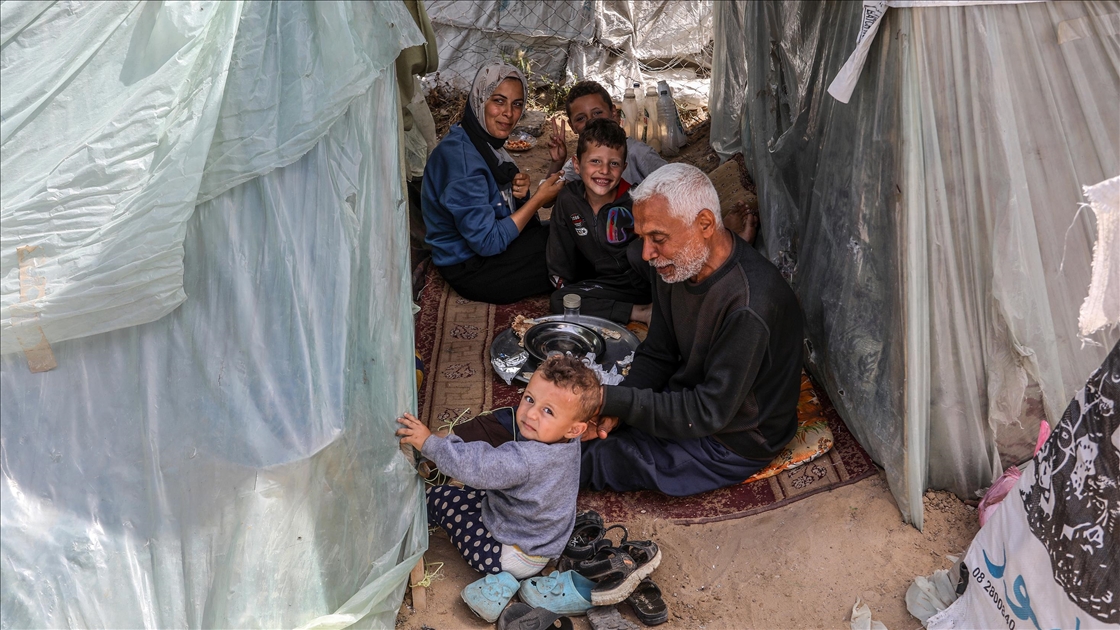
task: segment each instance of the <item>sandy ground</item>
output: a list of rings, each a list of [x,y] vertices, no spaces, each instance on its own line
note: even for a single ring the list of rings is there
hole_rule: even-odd
[[[663,549],[664,560],[652,577],[663,590],[671,618],[661,628],[718,629],[775,628],[847,628],[851,609],[858,597],[869,605],[874,619],[893,629],[922,627],[906,610],[904,594],[915,577],[953,566],[949,555],[962,554],[979,527],[975,509],[946,493],[927,492],[924,533],[904,523],[881,475],[758,515],[713,524],[682,526],[653,519],[624,522],[635,539],[654,539]],[[440,575],[427,591],[427,608],[415,613],[407,596],[398,618],[397,628],[413,630],[493,627],[474,616],[459,597],[459,590],[480,576],[467,567],[440,530],[432,533],[426,563],[444,562]],[[626,604],[619,606],[624,616],[638,623]],[[574,619],[576,629],[590,628],[585,618]]]
[[[922,627],[906,610],[904,594],[915,577],[953,566],[949,555],[962,554],[978,529],[976,511],[948,493],[926,493],[925,532],[905,524],[881,474],[852,485],[816,495],[786,507],[741,519],[705,525],[682,526],[651,518],[624,523],[634,539],[653,539],[662,547],[664,560],[652,577],[662,589],[670,611],[670,620],[660,628],[733,629],[760,628],[848,628],[852,605],[860,598],[869,605],[874,619],[893,629]],[[444,563],[428,591],[426,610],[415,612],[407,595],[396,625],[405,630],[438,630],[494,627],[475,617],[458,596],[463,587],[480,577],[460,558],[441,530],[432,533],[426,563]],[[710,172],[720,164],[708,145],[707,122],[694,126],[690,143],[674,161],[685,161]],[[520,169],[530,174],[534,190],[548,169],[547,146],[551,128],[548,124],[533,150],[515,155]],[[619,608],[628,619],[639,623],[625,603]],[[575,136],[568,132],[569,155],[575,155]],[[576,630],[590,627],[583,617],[574,619]]]

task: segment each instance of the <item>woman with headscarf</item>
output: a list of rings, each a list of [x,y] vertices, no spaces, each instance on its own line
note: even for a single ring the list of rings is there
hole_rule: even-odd
[[[556,176],[550,177],[530,199],[528,175],[520,172],[503,146],[522,114],[528,85],[520,71],[506,63],[489,62],[477,71],[460,124],[453,127],[430,155],[424,172],[421,205],[427,231],[426,241],[432,248],[432,259],[442,276],[460,295],[468,299],[504,305],[534,295],[551,291],[545,256],[549,230],[537,218],[537,210],[552,203],[564,183]]]

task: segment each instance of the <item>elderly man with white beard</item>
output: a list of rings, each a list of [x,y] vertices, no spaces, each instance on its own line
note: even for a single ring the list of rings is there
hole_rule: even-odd
[[[584,437],[580,482],[584,487],[622,491],[652,489],[674,496],[685,496],[739,483],[766,466],[794,436],[802,366],[803,316],[796,297],[775,266],[722,224],[716,191],[703,171],[679,162],[659,168],[632,191],[635,232],[641,237],[642,257],[656,271],[652,318],[646,340],[639,346],[627,377],[619,386],[604,386],[600,420]]]

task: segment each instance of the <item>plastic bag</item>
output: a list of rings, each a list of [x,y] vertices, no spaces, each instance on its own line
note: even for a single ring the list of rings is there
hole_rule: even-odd
[[[511,133],[504,146],[507,151],[516,152],[521,152],[528,151],[536,145],[536,138],[529,134],[522,131],[517,131]]]
[[[852,610],[850,626],[851,630],[887,630],[886,626],[881,622],[872,620],[870,608],[858,598]]]
[[[942,569],[935,572],[928,577],[918,576],[908,589],[905,598],[908,611],[925,625],[928,619],[934,615],[944,610],[957,599],[956,586],[953,582],[950,571]]]

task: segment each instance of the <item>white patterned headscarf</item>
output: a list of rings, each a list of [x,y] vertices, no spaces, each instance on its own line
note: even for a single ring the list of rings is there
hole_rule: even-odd
[[[471,108],[485,129],[484,112],[484,105],[498,86],[506,79],[514,78],[521,82],[523,90],[523,95],[528,96],[528,87],[524,75],[515,66],[499,61],[490,61],[483,65],[476,73],[468,99]]]

